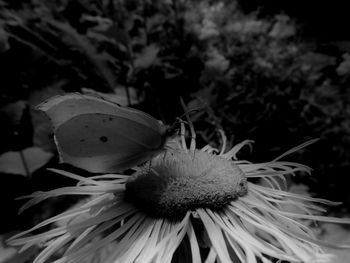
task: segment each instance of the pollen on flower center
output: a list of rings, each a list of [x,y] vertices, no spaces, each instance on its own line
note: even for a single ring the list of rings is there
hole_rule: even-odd
[[[144,166],[142,170],[131,176],[126,185],[126,200],[132,203],[141,210],[155,217],[164,217],[170,219],[179,219],[188,211],[198,208],[209,208],[219,210],[223,208],[235,199],[247,193],[247,183],[244,173],[231,161],[220,156],[201,151],[189,152],[178,150],[168,150],[162,154],[153,159],[150,164]]]

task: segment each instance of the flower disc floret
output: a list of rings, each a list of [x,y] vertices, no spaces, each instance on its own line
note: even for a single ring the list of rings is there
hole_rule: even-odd
[[[227,206],[230,202],[247,193],[247,181],[241,169],[231,161],[224,158],[218,155],[201,151],[187,152],[181,149],[169,150],[153,159],[150,163],[145,165],[142,169],[131,177],[126,184],[126,198],[141,210],[153,216],[171,219],[177,219],[181,218],[189,211],[198,208],[207,208],[219,210]]]

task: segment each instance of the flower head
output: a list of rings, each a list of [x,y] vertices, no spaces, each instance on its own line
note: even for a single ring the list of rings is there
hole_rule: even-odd
[[[294,148],[270,162],[254,164],[247,161],[237,161],[236,154],[242,147],[251,145],[251,141],[245,141],[228,150],[226,148],[226,138],[222,132],[223,144],[220,150],[208,145],[201,149],[196,149],[193,128],[192,133],[191,146],[187,146],[184,135],[174,139],[168,149],[141,167],[136,167],[135,172],[130,176],[119,174],[106,174],[87,178],[60,170],[54,171],[78,181],[76,186],[57,189],[47,192],[41,192],[30,194],[31,199],[23,208],[23,210],[47,198],[63,195],[83,195],[90,196],[89,200],[85,203],[47,220],[30,229],[11,238],[9,242],[13,245],[23,245],[23,249],[40,243],[44,248],[34,262],[39,263],[48,261],[52,255],[63,248],[65,252],[56,262],[120,262],[124,263],[131,262],[171,262],[176,257],[180,257],[180,262],[185,262],[189,257],[191,262],[273,262],[277,259],[292,262],[329,262],[331,256],[323,251],[322,246],[327,244],[317,240],[312,231],[302,219],[340,223],[350,223],[350,220],[327,217],[316,215],[323,211],[316,203],[332,205],[330,201],[285,192],[277,181],[294,172],[310,172],[310,168],[297,163],[281,161],[281,158],[313,142],[311,141]],[[37,234],[39,229],[53,223],[57,223],[51,230]],[[294,206],[301,212],[289,212],[282,208],[287,204]],[[255,183],[257,178],[266,181],[265,186]],[[182,247],[186,247],[185,254],[177,252]],[[186,131],[182,123],[182,135]]]

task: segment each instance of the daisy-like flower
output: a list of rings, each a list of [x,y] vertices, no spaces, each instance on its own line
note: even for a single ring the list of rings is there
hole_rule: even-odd
[[[53,262],[59,263],[68,262],[138,263],[157,262],[188,262],[198,263],[231,262],[251,263],[264,262],[330,262],[332,255],[325,253],[322,247],[328,244],[318,241],[306,221],[321,221],[337,223],[350,223],[350,220],[317,215],[325,210],[316,204],[334,205],[333,202],[290,193],[283,190],[278,181],[283,181],[285,176],[299,172],[310,172],[309,167],[280,159],[314,142],[310,141],[294,148],[270,162],[256,164],[246,161],[237,160],[236,155],[241,148],[252,143],[247,140],[227,150],[225,134],[221,132],[223,142],[220,150],[208,145],[201,149],[196,149],[195,134],[191,126],[192,139],[190,145],[186,144],[184,124],[181,124],[182,135],[174,139],[173,144],[166,150],[141,167],[137,167],[131,176],[119,174],[106,174],[87,178],[60,170],[53,171],[77,180],[77,185],[44,192],[34,193],[28,197],[33,198],[22,208],[25,209],[47,198],[65,195],[85,195],[90,197],[86,203],[46,220],[32,228],[11,238],[9,243],[25,249],[33,245],[41,244],[44,248],[34,261],[35,263],[52,262],[52,257],[57,251],[64,252],[61,258]],[[285,205],[294,206],[298,212],[291,212],[284,209]],[[56,222],[51,230],[40,232],[40,229]],[[265,181],[265,185],[256,183],[258,179]]]

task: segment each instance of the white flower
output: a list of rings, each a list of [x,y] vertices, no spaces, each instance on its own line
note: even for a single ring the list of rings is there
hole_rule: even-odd
[[[93,197],[89,201],[45,221],[30,229],[11,238],[9,243],[13,245],[23,245],[24,249],[40,243],[45,249],[37,256],[34,263],[48,262],[54,253],[65,248],[62,257],[54,262],[101,262],[126,263],[138,262],[142,263],[153,262],[168,263],[176,256],[182,262],[189,258],[194,262],[240,262],[244,263],[271,262],[275,259],[293,262],[330,262],[332,256],[321,249],[324,243],[316,239],[311,229],[306,226],[301,219],[307,219],[337,223],[350,223],[350,220],[319,216],[312,213],[324,211],[314,203],[333,204],[332,202],[290,193],[283,190],[276,180],[284,180],[284,176],[298,172],[310,172],[309,168],[303,165],[279,160],[283,157],[304,147],[313,142],[309,142],[294,148],[270,162],[254,164],[247,161],[237,161],[236,154],[241,148],[252,143],[247,140],[226,151],[226,138],[222,132],[223,144],[220,150],[207,146],[201,149],[196,149],[193,127],[191,145],[187,147],[184,135],[176,139],[173,145],[142,167],[136,169],[134,175],[108,174],[86,178],[60,170],[53,170],[78,181],[76,186],[62,188],[46,192],[33,193],[23,210],[47,198],[63,195],[84,195]],[[37,233],[43,227],[56,222],[62,222],[50,230]],[[298,212],[288,212],[282,209],[286,204],[296,207]],[[258,178],[265,181],[269,186],[263,186],[255,183]],[[177,253],[177,249],[185,245],[187,253]],[[182,134],[186,133],[182,124]]]

